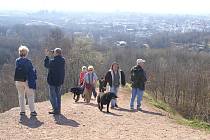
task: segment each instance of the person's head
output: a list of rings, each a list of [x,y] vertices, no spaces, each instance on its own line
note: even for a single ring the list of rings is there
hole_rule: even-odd
[[[87,67],[86,66],[82,66],[82,72],[83,72],[87,71]]]
[[[19,56],[22,57],[27,57],[27,56],[29,52],[29,51],[28,47],[21,45],[18,50],[19,52]]]
[[[101,80],[104,80],[104,77],[101,77]]]
[[[143,59],[137,59],[136,63],[138,63],[136,64],[140,66],[143,67],[145,62],[147,62]]]
[[[88,72],[93,72],[94,71],[94,67],[91,65],[89,66],[88,67]]]
[[[52,57],[53,57],[54,53],[54,50],[50,50],[49,52],[49,56]]]
[[[111,66],[111,68],[114,72],[115,71],[119,70],[119,64],[117,62],[113,62]]]
[[[54,56],[61,56],[62,55],[62,51],[61,48],[55,48],[54,51]]]

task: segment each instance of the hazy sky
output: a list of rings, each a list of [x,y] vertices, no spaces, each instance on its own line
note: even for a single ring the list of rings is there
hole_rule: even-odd
[[[195,14],[206,13],[210,13],[210,0],[0,0],[0,10],[30,10],[34,11],[41,10],[47,10],[68,11],[99,11],[103,12],[120,11],[124,11],[154,13],[181,13],[188,14],[192,13]]]

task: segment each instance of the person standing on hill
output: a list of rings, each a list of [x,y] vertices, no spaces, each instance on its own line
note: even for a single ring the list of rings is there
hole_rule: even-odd
[[[49,112],[49,114],[60,114],[61,112],[61,95],[60,90],[61,92],[61,86],[62,86],[64,82],[65,72],[65,60],[63,56],[62,57],[62,52],[61,48],[55,48],[54,51],[54,58],[52,59],[49,58],[49,52],[50,51],[46,50],[46,57],[44,61],[44,65],[47,69],[48,67],[48,72],[47,81],[49,85],[49,93],[51,98],[50,98],[53,110],[54,111]]]
[[[120,86],[120,85],[125,86],[126,82],[125,79],[125,75],[124,73],[120,68],[118,63],[114,62],[115,63],[112,63],[110,70],[106,73],[105,78],[104,88],[106,88],[107,83],[109,83],[110,88],[110,92],[112,92],[116,94],[116,95],[118,94],[118,90]],[[111,102],[111,108],[113,109],[114,107],[118,107],[117,102],[117,100],[116,99],[112,99]]]
[[[142,59],[137,59],[137,65],[132,68],[131,71],[131,83],[132,91],[130,103],[130,109],[133,110],[134,108],[134,102],[137,95],[137,110],[141,111],[142,110],[141,107],[141,103],[143,96],[145,88],[145,82],[147,81],[146,74],[146,73],[143,68],[144,64],[146,61]]]
[[[80,72],[79,79],[79,85],[82,86],[84,81],[84,77],[87,72],[87,67],[86,66],[82,66],[82,71]]]
[[[20,108],[20,114],[21,116],[25,115],[25,93],[27,96],[29,108],[31,113],[29,114],[32,116],[37,116],[37,114],[35,110],[34,102],[34,94],[36,87],[36,80],[37,78],[36,71],[33,66],[31,62],[27,57],[29,50],[26,46],[20,46],[18,50],[19,50],[19,58],[16,59],[15,73],[14,78],[15,84],[18,91],[18,95]]]
[[[85,87],[84,92],[84,97],[86,102],[89,103],[90,103],[91,95],[92,97],[92,92],[95,92],[95,89],[96,83],[98,79],[98,78],[95,72],[94,71],[94,67],[92,66],[88,66],[88,72],[85,74],[84,79],[84,89]]]

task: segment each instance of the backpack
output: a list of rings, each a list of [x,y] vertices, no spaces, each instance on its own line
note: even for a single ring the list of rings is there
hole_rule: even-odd
[[[27,73],[26,68],[24,64],[19,64],[15,69],[14,81],[18,81],[25,82],[27,78]]]
[[[89,83],[86,83],[85,81],[85,86],[88,91],[92,91],[93,89],[93,82],[92,84],[93,80],[93,72],[91,75],[92,75],[90,79],[90,75],[88,72],[88,79]],[[91,80],[92,80],[92,81],[91,82]]]

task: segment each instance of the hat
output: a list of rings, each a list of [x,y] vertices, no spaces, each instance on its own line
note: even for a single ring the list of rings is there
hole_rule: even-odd
[[[145,63],[146,61],[143,59],[137,59],[136,63],[137,61],[137,64],[141,63]]]
[[[86,66],[82,66],[82,69],[87,69],[87,67]]]
[[[88,70],[94,70],[94,68],[91,64],[89,67],[88,65]]]

